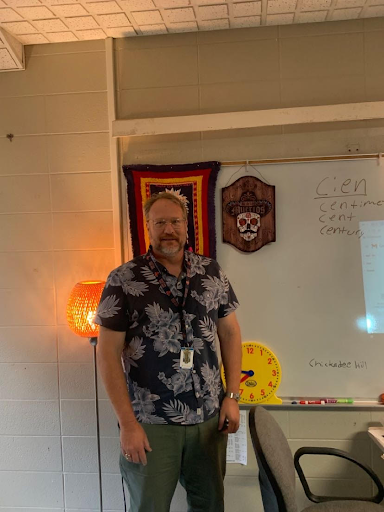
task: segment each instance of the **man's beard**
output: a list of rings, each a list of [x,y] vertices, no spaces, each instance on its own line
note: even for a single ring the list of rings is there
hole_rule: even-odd
[[[185,243],[178,239],[173,239],[177,244],[178,245],[171,244],[173,245],[168,245],[167,243],[163,244],[162,241],[159,242],[156,248],[158,252],[164,255],[165,256],[173,256],[179,252],[180,251],[181,251]]]

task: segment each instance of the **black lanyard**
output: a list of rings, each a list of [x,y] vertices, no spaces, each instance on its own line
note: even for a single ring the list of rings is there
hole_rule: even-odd
[[[151,270],[158,281],[161,288],[166,295],[170,298],[172,302],[178,309],[179,315],[180,315],[181,327],[184,345],[187,345],[187,337],[185,320],[184,315],[184,310],[189,290],[190,284],[191,264],[189,258],[185,257],[186,276],[182,301],[182,303],[178,297],[175,297],[166,282],[161,271],[159,269],[157,265],[154,257],[150,248],[147,253],[146,256],[147,261]]]

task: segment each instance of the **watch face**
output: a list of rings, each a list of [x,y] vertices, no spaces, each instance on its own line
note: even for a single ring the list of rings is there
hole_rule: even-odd
[[[254,404],[276,400],[275,394],[280,382],[281,376],[281,367],[276,357],[271,350],[259,343],[255,342],[246,342],[242,344],[242,370],[240,386],[240,403]],[[223,381],[225,384],[225,376],[222,366],[222,373]]]

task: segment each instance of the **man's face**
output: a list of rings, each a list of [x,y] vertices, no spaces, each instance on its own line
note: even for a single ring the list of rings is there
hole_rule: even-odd
[[[187,228],[186,222],[183,218],[183,212],[180,206],[167,199],[160,199],[155,202],[151,208],[148,216],[147,227],[151,244],[155,252],[162,254],[164,256],[173,256],[183,249],[186,242]],[[175,228],[170,221],[176,219],[182,219],[180,226]],[[163,226],[157,226],[156,221],[162,220],[169,221]]]

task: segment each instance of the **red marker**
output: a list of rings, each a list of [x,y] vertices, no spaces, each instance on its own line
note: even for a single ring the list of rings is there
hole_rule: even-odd
[[[325,404],[325,401],[323,400],[303,400],[298,402],[300,403],[298,404],[305,405],[310,405],[315,404],[320,405]]]

